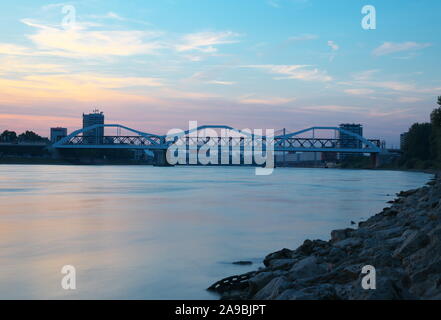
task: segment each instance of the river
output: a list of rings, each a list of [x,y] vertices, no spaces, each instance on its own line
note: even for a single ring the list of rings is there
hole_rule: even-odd
[[[270,176],[256,176],[253,167],[183,167],[163,168],[147,166],[92,166],[0,165],[0,299],[214,299],[218,298],[205,290],[212,283],[224,277],[257,269],[265,255],[285,247],[295,248],[308,238],[328,240],[331,229],[350,227],[351,221],[358,222],[380,211],[397,191],[420,187],[431,177],[423,173],[391,171],[279,168]],[[64,290],[61,286],[62,275],[61,270],[64,265],[73,265],[76,271],[76,290]],[[253,261],[251,266],[232,265],[237,260]]]

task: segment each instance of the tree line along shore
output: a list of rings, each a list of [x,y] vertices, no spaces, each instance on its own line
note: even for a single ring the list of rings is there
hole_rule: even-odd
[[[140,159],[138,154],[133,150],[64,150],[60,151],[59,159],[53,159],[48,149],[50,143],[48,139],[40,136],[32,131],[26,131],[20,134],[13,131],[5,130],[0,134],[0,164],[80,164],[151,164],[151,159]],[[393,161],[386,161],[379,169],[398,169],[405,170],[414,169],[418,170],[441,169],[441,95],[437,99],[438,107],[433,110],[430,115],[430,122],[420,123],[414,123],[404,135],[404,143],[402,147],[402,156]],[[350,156],[347,161],[343,161],[336,166],[340,168],[349,168],[372,169],[371,159],[364,156],[356,157]],[[318,164],[313,164],[306,167],[316,167]]]

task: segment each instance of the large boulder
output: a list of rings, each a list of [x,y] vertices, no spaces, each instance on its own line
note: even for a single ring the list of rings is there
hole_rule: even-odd
[[[282,276],[273,279],[263,288],[256,293],[253,297],[254,300],[271,300],[275,299],[284,291],[291,285],[291,283],[286,277]]]
[[[356,248],[361,246],[363,243],[363,241],[359,238],[348,238],[343,240],[342,240],[334,244],[335,247],[342,249],[347,251],[353,249],[351,248]]]
[[[355,230],[351,228],[346,228],[348,229],[333,230],[331,233],[331,243],[334,243],[345,239],[351,237],[353,233]]]
[[[308,278],[315,277],[319,275],[327,272],[328,270],[327,266],[323,263],[319,263],[318,259],[314,256],[310,256],[299,261],[289,270],[288,275],[290,279],[295,280],[299,280],[304,278]]]
[[[258,273],[253,277],[248,280],[249,286],[249,293],[250,295],[254,295],[256,293],[264,287],[274,278],[283,274],[279,271],[274,271],[276,272],[260,272]]]
[[[336,291],[335,286],[328,284],[320,284],[322,285],[313,286],[302,289],[289,289],[285,291],[277,297],[277,300],[338,300],[339,297]]]
[[[269,260],[268,264],[271,269],[286,269],[291,267],[297,260],[293,259],[288,259],[284,258],[286,259],[277,259]]]
[[[285,248],[281,250],[270,254],[266,256],[263,262],[266,267],[270,266],[270,261],[276,259],[291,259],[293,251],[289,249]]]
[[[430,239],[428,235],[427,234],[417,230],[416,230],[406,238],[400,247],[395,250],[393,254],[393,257],[400,258],[404,258],[404,257],[408,256],[418,250],[423,248],[428,244]]]

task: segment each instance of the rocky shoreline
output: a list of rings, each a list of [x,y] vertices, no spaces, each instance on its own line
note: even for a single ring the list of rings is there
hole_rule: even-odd
[[[418,189],[400,192],[395,200],[390,202],[391,206],[366,221],[359,223],[356,229],[333,230],[329,241],[315,240],[307,240],[296,250],[285,249],[268,255],[264,260],[265,267],[253,272],[227,278],[213,284],[208,290],[220,293],[221,299],[258,300],[276,299],[281,300],[348,300],[371,299],[441,299],[441,175],[437,174],[426,186]],[[374,266],[376,278],[376,290],[367,290],[362,287],[362,279],[367,275],[362,273],[362,268],[367,265]]]

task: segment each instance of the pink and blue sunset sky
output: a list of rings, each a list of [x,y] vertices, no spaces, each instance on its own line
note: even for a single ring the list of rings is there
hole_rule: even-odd
[[[362,30],[360,23],[362,18],[361,9],[367,2],[356,0],[265,0],[243,1],[232,0],[106,1],[102,0],[49,3],[42,1],[20,0],[0,3],[0,130],[32,130],[47,136],[51,126],[65,126],[72,130],[81,127],[81,114],[97,107],[105,112],[107,123],[118,123],[151,133],[164,133],[171,128],[186,128],[189,121],[197,121],[201,124],[225,124],[238,128],[286,128],[291,131],[312,126],[334,126],[344,122],[363,123],[367,137],[386,139],[389,145],[398,145],[399,135],[414,122],[427,121],[429,113],[435,106],[436,96],[441,94],[440,39],[441,21],[438,16],[441,9],[441,2],[435,0],[369,1],[377,10],[377,30]],[[75,8],[76,23],[67,29],[62,23],[67,14],[62,11],[67,4]]]

